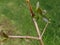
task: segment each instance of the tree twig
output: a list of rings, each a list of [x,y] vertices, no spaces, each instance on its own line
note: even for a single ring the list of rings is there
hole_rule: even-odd
[[[27,0],[27,1],[30,11],[32,17],[32,21],[33,21],[35,27],[39,37],[38,37],[41,45],[44,45],[43,40],[42,40],[39,28],[35,18],[34,19],[35,14],[32,9],[32,7],[30,3],[30,0]]]
[[[35,18],[33,18],[33,21],[37,32],[39,37],[40,37],[40,34],[42,33],[40,33],[38,25]]]
[[[44,43],[41,37],[41,34],[37,23],[34,17],[33,20],[33,21],[37,32],[39,37],[38,37],[41,45],[44,45]]]
[[[45,26],[41,35],[41,39],[43,35],[46,30],[47,27],[49,23],[49,21],[48,21]]]
[[[12,38],[22,38],[31,39],[35,39],[39,40],[39,38],[38,37],[28,36],[10,36],[10,35],[7,37]]]

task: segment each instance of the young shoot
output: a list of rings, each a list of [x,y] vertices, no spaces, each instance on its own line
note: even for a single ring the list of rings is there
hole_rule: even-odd
[[[39,0],[36,4],[36,9],[37,11],[40,5],[39,4]]]
[[[43,19],[45,22],[49,22],[49,24],[51,19],[48,19],[44,17],[43,18]]]
[[[46,10],[42,10],[40,6],[39,1],[36,3],[36,11],[42,15],[44,15],[48,12]]]
[[[44,15],[48,12],[46,10],[42,10],[42,14]]]

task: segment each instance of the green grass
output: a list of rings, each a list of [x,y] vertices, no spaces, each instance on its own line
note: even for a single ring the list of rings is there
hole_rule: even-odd
[[[25,1],[26,0],[0,0],[0,19],[1,22],[1,18],[5,18],[3,17],[1,17],[3,14],[7,19],[5,20],[10,20],[8,21],[12,23],[11,24],[15,27],[11,30],[15,31],[11,34],[18,35],[24,35],[37,36],[37,34],[34,26],[32,22],[32,21],[28,7],[29,6],[25,6],[27,5]],[[39,1],[40,2],[41,8],[46,9],[48,14],[49,15],[45,15],[49,18],[51,18],[51,24],[48,25],[50,26],[48,26],[46,31],[43,37],[43,42],[44,40],[45,45],[60,45],[60,0],[31,0],[31,4],[32,4],[34,10],[35,10],[36,2]],[[9,39],[3,43],[5,44],[3,45],[39,45],[40,44],[38,40],[24,39]],[[41,27],[41,32],[42,30],[43,29],[45,24],[44,21],[41,20],[41,18],[37,21],[39,25],[40,29]],[[4,30],[6,30],[5,28]]]

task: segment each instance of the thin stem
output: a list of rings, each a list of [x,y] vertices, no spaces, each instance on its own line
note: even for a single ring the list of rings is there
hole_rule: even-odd
[[[32,9],[32,7],[30,3],[30,0],[27,0],[27,1],[30,11],[32,17],[32,21],[33,21],[35,27],[39,37],[38,37],[41,45],[44,45],[43,40],[42,40],[39,28],[35,18],[34,19],[35,14]]]
[[[40,37],[40,33],[38,25],[35,18],[33,18],[33,21],[37,32],[39,37]]]
[[[38,37],[28,36],[9,36],[9,38],[22,38],[31,39],[35,39],[39,40],[39,38]]]
[[[41,39],[44,34],[49,23],[49,21],[48,21],[45,26],[41,35]]]
[[[35,19],[36,18],[33,18],[33,22],[34,24],[39,37],[38,37],[41,45],[44,45],[44,43],[41,37],[40,31],[37,23]]]

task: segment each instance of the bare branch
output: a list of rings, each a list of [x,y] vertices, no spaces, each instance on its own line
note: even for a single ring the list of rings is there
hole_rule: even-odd
[[[35,39],[39,40],[39,38],[38,37],[28,36],[7,36],[10,38],[22,38],[31,39]]]
[[[33,20],[33,21],[37,32],[39,37],[40,37],[40,33],[38,25],[34,17]]]
[[[39,37],[40,44],[43,45],[44,45],[43,41],[41,37],[40,31],[37,23],[34,17],[33,20],[33,21],[37,32]]]
[[[39,37],[38,37],[41,45],[44,45],[43,40],[42,40],[39,28],[35,18],[34,19],[35,14],[32,9],[32,7],[30,3],[30,0],[27,0],[27,1],[30,11],[32,17],[32,21],[33,21],[35,27]]]
[[[45,26],[41,35],[41,39],[43,35],[46,30],[47,27],[49,23],[49,21],[48,21]]]

